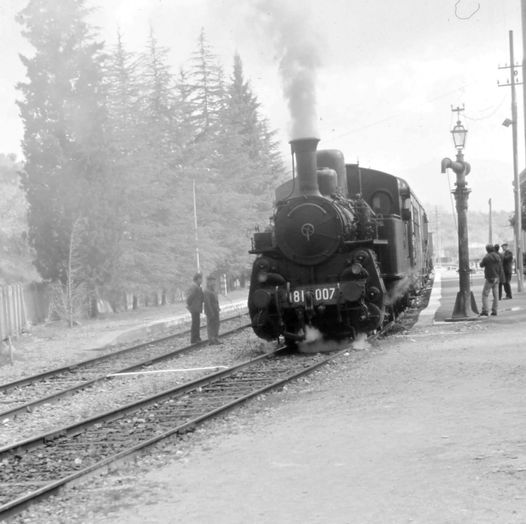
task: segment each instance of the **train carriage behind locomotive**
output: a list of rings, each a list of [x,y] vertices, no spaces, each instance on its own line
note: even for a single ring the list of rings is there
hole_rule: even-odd
[[[306,138],[291,141],[296,177],[276,188],[276,206],[270,225],[265,232],[255,232],[251,253],[257,255],[253,265],[248,303],[253,329],[258,336],[267,340],[283,338],[289,343],[304,340],[309,327],[314,328],[327,339],[355,338],[359,332],[368,333],[380,327],[387,318],[397,314],[408,299],[424,282],[429,268],[427,218],[421,205],[403,180],[389,174],[345,163],[342,153],[336,150],[317,150],[318,139]]]

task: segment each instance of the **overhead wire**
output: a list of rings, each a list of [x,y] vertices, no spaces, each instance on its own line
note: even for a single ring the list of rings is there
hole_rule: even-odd
[[[364,130],[394,119],[404,116],[406,116],[407,112],[402,112],[402,111],[390,115],[375,121],[336,135],[333,137],[336,139],[342,138],[347,136]],[[452,94],[465,89],[466,87],[479,82],[474,80],[474,81],[463,84],[453,89],[431,98],[425,100],[425,103],[429,103],[446,97]],[[418,105],[414,107],[418,107]]]

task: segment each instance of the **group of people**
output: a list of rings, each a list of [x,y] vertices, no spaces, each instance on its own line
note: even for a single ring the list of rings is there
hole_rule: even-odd
[[[186,305],[191,314],[191,329],[190,344],[201,342],[200,333],[200,318],[204,308],[207,321],[207,328],[208,342],[210,345],[221,344],[218,338],[219,328],[219,314],[220,310],[218,298],[215,286],[216,282],[215,277],[211,275],[207,277],[205,290],[201,288],[203,277],[201,273],[196,273],[193,278],[193,282],[187,292],[186,297]]]
[[[491,315],[496,317],[498,309],[498,301],[504,299],[512,299],[511,285],[510,285],[513,267],[513,254],[508,248],[508,243],[502,243],[502,252],[498,243],[494,245],[490,244],[486,244],[486,254],[482,259],[480,263],[480,267],[484,268],[484,274],[485,280],[482,293],[482,307],[481,316],[488,316],[489,312],[489,293],[492,292],[493,298],[491,309]],[[506,297],[503,297],[503,289]]]

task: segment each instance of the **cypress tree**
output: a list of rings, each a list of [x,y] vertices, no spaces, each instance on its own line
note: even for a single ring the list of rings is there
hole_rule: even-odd
[[[105,116],[101,86],[103,56],[101,43],[96,41],[85,19],[89,12],[83,0],[69,0],[58,3],[53,0],[32,0],[18,15],[17,20],[23,27],[23,34],[36,50],[32,57],[20,56],[26,68],[28,80],[17,85],[24,99],[18,102],[24,127],[23,151],[26,159],[23,181],[29,205],[29,237],[36,251],[35,265],[44,279],[67,281],[67,262],[69,241],[73,225],[80,216],[89,217],[93,215],[93,207],[105,176],[104,125]],[[97,263],[92,259],[85,264],[93,266]]]

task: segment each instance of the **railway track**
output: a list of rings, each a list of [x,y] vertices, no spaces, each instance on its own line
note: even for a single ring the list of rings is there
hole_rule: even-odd
[[[267,391],[281,386],[285,383],[311,372],[341,355],[342,351],[326,355],[317,354],[307,355],[290,354],[284,347],[274,351],[143,399],[116,410],[106,412],[74,424],[0,448],[0,519],[13,515],[40,498],[50,495],[66,485],[80,480],[93,472],[103,470],[111,464],[130,457],[168,438],[174,438],[193,429],[199,424]]]
[[[168,336],[134,345],[106,355],[90,359],[11,382],[0,385],[0,421],[12,418],[23,412],[29,412],[39,405],[54,402],[110,378],[113,374],[130,372],[185,353],[201,348],[206,342],[174,348],[175,343],[185,334],[173,334]],[[242,325],[222,333],[220,337],[226,337],[247,328],[249,324],[243,323]]]

